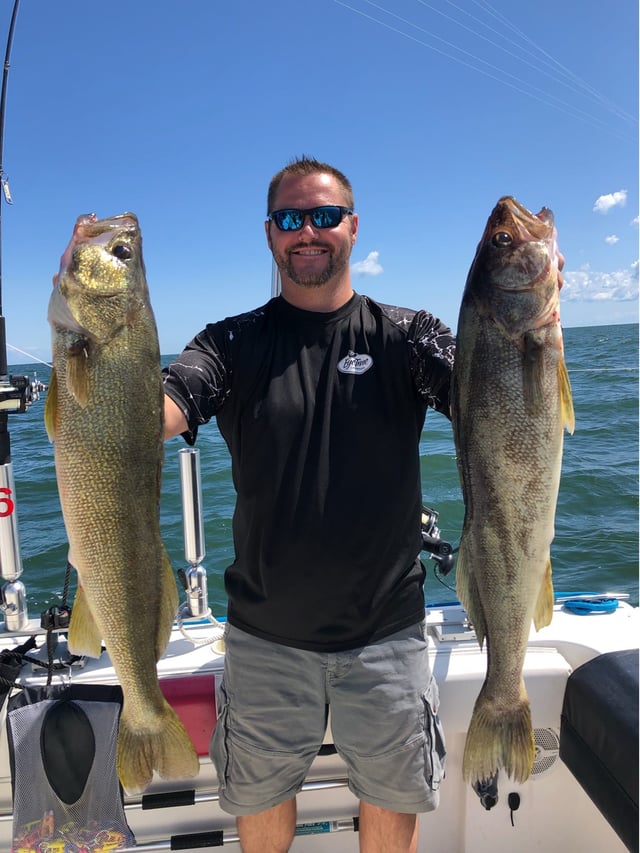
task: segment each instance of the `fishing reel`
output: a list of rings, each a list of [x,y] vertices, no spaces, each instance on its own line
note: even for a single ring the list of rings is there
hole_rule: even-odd
[[[33,401],[32,388],[31,383],[28,377],[23,375],[14,375],[8,376],[0,377],[0,410],[15,413],[24,413]]]
[[[437,563],[439,573],[444,576],[450,573],[454,564],[454,549],[451,543],[442,540],[437,523],[439,515],[436,511],[423,505],[422,510],[421,524],[422,542],[423,540],[422,550],[427,551],[431,559]]]

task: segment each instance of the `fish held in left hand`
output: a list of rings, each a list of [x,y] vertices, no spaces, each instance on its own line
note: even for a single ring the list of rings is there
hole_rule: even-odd
[[[545,208],[536,216],[510,196],[500,199],[490,216],[469,273],[460,309],[452,387],[452,422],[465,509],[465,515],[456,573],[458,595],[467,611],[481,646],[487,641],[487,672],[469,724],[463,760],[463,776],[473,782],[491,779],[501,769],[520,783],[530,776],[535,750],[530,707],[522,673],[532,620],[537,630],[551,622],[553,607],[550,554],[560,477],[564,427],[573,433],[574,415],[570,385],[564,359],[559,309],[560,274],[556,232],[552,212]]]
[[[194,777],[199,771],[199,760],[187,732],[160,690],[155,664],[166,649],[178,604],[176,582],[160,536],[159,509],[163,452],[163,396],[158,338],[145,276],[140,229],[135,215],[127,213],[99,221],[94,214],[78,217],[70,243],[64,253],[49,304],[49,321],[52,327],[53,369],[45,410],[46,425],[54,447],[58,486],[69,545],[69,560],[78,571],[79,583],[71,618],[68,640],[70,652],[99,657],[103,640],[123,690],[124,700],[118,735],[117,766],[122,785],[130,793],[143,791],[156,771],[167,780]]]

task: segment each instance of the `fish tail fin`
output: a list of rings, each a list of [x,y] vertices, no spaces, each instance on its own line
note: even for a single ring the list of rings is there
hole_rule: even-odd
[[[512,780],[523,783],[530,775],[535,756],[535,745],[529,701],[522,683],[520,700],[505,707],[505,703],[489,698],[485,683],[476,701],[467,734],[463,758],[463,778],[472,782],[486,780],[494,776],[501,767]]]
[[[560,404],[562,423],[566,428],[569,434],[573,434],[575,427],[575,417],[570,382],[564,358],[561,358],[558,363],[558,375],[560,394]]]
[[[84,655],[95,658],[99,658],[102,652],[102,637],[89,606],[83,587],[79,584],[76,594],[71,614],[68,637],[68,646],[70,653],[78,655]]]
[[[552,578],[551,562],[550,557],[547,560],[545,576],[542,583],[534,611],[533,618],[535,629],[538,630],[550,624],[553,615],[554,597]]]
[[[463,543],[460,548],[456,566],[456,588],[457,594],[470,619],[480,646],[482,648],[486,634],[486,623],[477,583],[471,572],[466,556],[466,550]]]
[[[162,778],[170,780],[181,780],[197,776],[199,771],[199,760],[194,747],[182,723],[167,702],[163,699],[163,705],[155,726],[143,729],[129,721],[126,710],[126,703],[120,718],[117,751],[117,769],[122,786],[128,794],[141,793],[151,782],[153,771],[157,770]]]
[[[45,402],[44,421],[49,440],[53,441],[55,437],[57,422],[58,390],[57,371],[53,368],[51,372],[49,385]]]
[[[156,660],[160,659],[167,646],[178,607],[178,593],[174,575],[170,560],[163,546],[162,551],[161,590],[160,611],[158,621],[158,630],[156,638]]]

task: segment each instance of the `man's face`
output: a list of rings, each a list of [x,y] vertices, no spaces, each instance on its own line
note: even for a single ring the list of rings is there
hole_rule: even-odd
[[[298,286],[309,288],[320,287],[348,270],[350,255],[357,235],[357,215],[346,215],[335,228],[317,228],[306,215],[302,228],[296,231],[281,231],[272,220],[265,223],[268,243],[281,274]],[[325,205],[337,205],[346,207],[349,203],[344,190],[333,176],[323,173],[302,176],[286,176],[278,188],[274,202],[273,211],[288,208],[307,209]]]

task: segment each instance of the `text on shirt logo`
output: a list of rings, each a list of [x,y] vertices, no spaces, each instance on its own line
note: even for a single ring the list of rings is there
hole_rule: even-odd
[[[373,364],[373,360],[371,356],[367,354],[361,355],[349,350],[348,355],[338,362],[337,368],[339,372],[346,374],[352,374],[359,375],[367,371]]]

